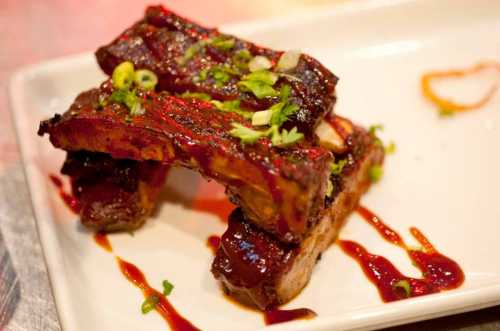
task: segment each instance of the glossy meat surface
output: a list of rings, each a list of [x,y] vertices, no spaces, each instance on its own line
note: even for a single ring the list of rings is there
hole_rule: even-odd
[[[140,162],[131,160],[122,160],[112,159],[108,154],[79,151],[81,152],[69,152],[62,168],[61,173],[69,176],[71,180],[73,193],[80,207],[80,218],[83,225],[93,230],[106,232],[115,231],[131,231],[140,227],[155,207],[157,197],[163,186],[169,166],[153,161]]]
[[[157,90],[167,91],[173,94],[187,92],[203,92],[218,100],[240,100],[243,107],[252,110],[264,110],[279,101],[279,97],[267,97],[260,99],[248,92],[243,92],[236,86],[241,76],[248,73],[248,69],[239,65],[238,55],[243,50],[249,51],[251,56],[266,56],[271,62],[274,69],[283,52],[271,50],[234,37],[222,34],[216,29],[204,28],[160,6],[152,6],[147,9],[144,18],[126,30],[116,39],[109,44],[100,48],[96,53],[97,60],[104,72],[111,75],[115,67],[123,61],[132,61],[137,68],[147,68],[159,75],[159,84]],[[313,139],[314,129],[322,117],[333,109],[337,79],[331,72],[310,56],[302,54],[296,67],[287,71],[281,76],[276,84],[277,90],[284,84],[289,84],[292,88],[292,101],[301,108],[284,126],[288,128],[298,127],[299,131]],[[186,64],[181,61],[200,41],[213,40],[217,38],[234,39],[232,47],[217,47],[211,44],[201,47]],[[204,80],[199,79],[201,71],[215,68],[232,68],[224,71],[231,73],[228,81],[222,86],[218,86],[210,75]]]
[[[142,94],[145,115],[130,117],[128,109],[120,104],[112,103],[100,108],[98,102],[112,93],[113,88],[108,81],[98,88],[82,93],[66,113],[40,123],[39,135],[48,133],[54,146],[69,151],[83,150],[106,153],[115,158],[123,158],[141,161],[151,160],[183,166],[197,170],[207,178],[214,179],[226,186],[230,191],[239,191],[239,202],[245,213],[261,228],[288,242],[299,242],[318,219],[324,197],[332,156],[330,152],[305,141],[284,149],[273,147],[269,139],[264,138],[251,145],[243,145],[228,133],[233,122],[248,124],[240,115],[218,111],[211,103],[192,99],[185,100],[159,93],[150,92]]]
[[[221,244],[212,265],[212,272],[222,283],[228,294],[245,304],[265,309],[288,302],[297,295],[308,282],[314,267],[322,252],[327,249],[336,237],[346,217],[356,206],[361,196],[368,188],[370,184],[368,173],[371,166],[382,163],[384,154],[382,147],[374,144],[373,139],[367,132],[357,127],[355,134],[350,139],[350,152],[342,157],[349,161],[335,181],[337,187],[331,197],[325,201],[325,209],[320,220],[299,244],[288,244],[280,242],[248,222],[241,210],[234,211],[230,217],[228,230],[222,235]]]

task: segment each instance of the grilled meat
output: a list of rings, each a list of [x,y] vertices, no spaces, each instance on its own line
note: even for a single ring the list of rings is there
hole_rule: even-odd
[[[68,153],[67,157],[61,171],[62,174],[68,175],[71,179],[73,194],[77,200],[80,208],[80,217],[83,225],[96,231],[130,231],[139,228],[144,222],[154,208],[158,194],[163,186],[169,166],[155,161],[147,161],[141,162],[130,160],[116,160],[106,154],[81,151]]]
[[[248,121],[236,114],[218,111],[211,103],[193,99],[184,100],[161,93],[149,92],[140,93],[143,100],[144,115],[130,117],[128,108],[115,102],[101,107],[99,101],[108,98],[113,91],[112,83],[106,82],[101,87],[81,94],[66,113],[41,123],[39,134],[49,133],[53,146],[70,151],[82,150],[106,153],[115,158],[123,158],[141,161],[151,160],[183,166],[197,170],[207,178],[214,179],[226,186],[238,202],[246,215],[260,228],[272,233],[285,242],[299,242],[319,219],[327,183],[332,155],[329,151],[304,140],[297,144],[283,149],[274,147],[269,139],[263,138],[253,144],[242,145],[239,140],[230,135],[231,123],[238,122],[248,125]]]
[[[249,73],[247,61],[251,56],[266,56],[275,68],[283,52],[271,50],[220,32],[216,29],[205,28],[175,14],[160,5],[147,8],[144,18],[126,30],[115,40],[109,44],[98,49],[96,56],[99,64],[105,73],[111,75],[115,67],[125,61],[132,61],[137,68],[146,68],[156,73],[160,79],[156,90],[177,94],[187,92],[206,93],[216,100],[240,100],[242,107],[252,110],[265,110],[280,100],[278,96],[258,98],[254,94],[243,91],[237,84],[242,76]],[[338,80],[331,72],[310,56],[302,54],[296,66],[283,73],[274,87],[278,90],[286,83],[292,87],[291,101],[301,108],[284,126],[289,129],[295,126],[310,139],[314,139],[314,129],[322,117],[332,110],[335,100],[335,86]]]
[[[264,309],[287,302],[297,295],[308,282],[314,267],[322,252],[327,249],[336,237],[345,219],[357,204],[361,196],[369,186],[368,169],[373,166],[382,162],[384,153],[382,148],[374,142],[373,137],[360,128],[356,128],[354,134],[349,138],[350,152],[343,158],[348,161],[341,174],[331,176],[335,187],[331,197],[325,201],[325,210],[322,218],[299,244],[287,244],[262,231],[246,220],[245,214],[239,209],[235,210],[230,217],[228,230],[223,234],[221,243],[212,266],[212,274],[222,282],[224,289],[239,301],[249,305]]]

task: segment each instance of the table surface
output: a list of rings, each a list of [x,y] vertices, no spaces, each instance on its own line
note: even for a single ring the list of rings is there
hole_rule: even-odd
[[[0,185],[0,330],[56,331],[60,329],[33,217],[28,190],[21,163],[7,100],[7,86],[9,77],[16,68],[51,58],[95,49],[95,46],[110,40],[132,21],[140,17],[148,1],[132,0],[110,0],[106,1],[94,0],[0,0]],[[251,2],[240,0],[220,0],[208,1],[186,0],[171,0],[167,3],[171,8],[204,24],[213,25],[282,14],[308,7],[330,4],[342,0],[255,0]],[[393,328],[389,330],[500,330],[500,306],[478,311]],[[124,13],[134,13],[129,16]]]

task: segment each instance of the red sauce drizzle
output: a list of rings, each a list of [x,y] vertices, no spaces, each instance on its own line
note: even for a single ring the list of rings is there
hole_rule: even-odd
[[[78,214],[80,210],[80,208],[79,204],[77,200],[73,195],[68,193],[64,191],[63,183],[61,179],[58,177],[50,173],[49,177],[52,182],[54,185],[58,190],[60,196],[63,200],[69,209],[73,211],[74,213]]]
[[[342,249],[359,263],[367,277],[378,289],[383,301],[388,302],[434,293],[459,287],[464,281],[464,273],[458,264],[451,259],[439,253],[424,235],[417,229],[413,227],[409,231],[422,246],[423,250],[410,249],[404,242],[399,234],[383,223],[379,217],[364,207],[359,206],[357,210],[362,217],[379,232],[381,236],[389,242],[405,249],[413,263],[423,272],[423,278],[418,279],[405,276],[386,258],[369,253],[363,246],[353,241],[341,240],[340,245]],[[409,285],[409,294],[401,284],[405,283]]]
[[[268,310],[264,312],[264,318],[266,325],[268,325],[286,322],[294,320],[303,319],[310,319],[315,317],[318,315],[313,311],[306,308],[301,308],[289,310],[285,310],[274,308],[275,309]]]
[[[212,251],[214,255],[215,255],[220,245],[221,241],[221,237],[216,235],[212,235],[207,238],[207,245]]]
[[[229,216],[232,211],[236,208],[235,205],[230,202],[228,198],[212,199],[200,199],[196,198],[193,203],[193,209],[198,211],[207,212],[217,216],[222,222],[226,223]]]
[[[100,247],[109,252],[113,252],[113,250],[106,233],[102,232],[98,232],[94,234],[94,239],[95,241]]]
[[[155,308],[155,309],[164,319],[173,331],[194,331],[201,330],[194,326],[187,320],[179,314],[164,295],[151,287],[150,286],[142,272],[134,265],[119,258],[117,259],[120,269],[123,275],[132,283],[142,291],[144,298],[147,298],[154,295],[159,299],[159,301]]]

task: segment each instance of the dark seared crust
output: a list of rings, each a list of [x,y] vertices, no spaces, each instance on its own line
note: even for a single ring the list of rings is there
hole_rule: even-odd
[[[361,196],[369,187],[368,169],[373,165],[382,163],[384,153],[381,147],[373,143],[372,137],[361,128],[356,128],[351,140],[351,151],[342,157],[349,159],[349,163],[335,182],[341,188],[336,190],[333,196],[325,202],[327,206],[321,219],[300,244],[287,244],[281,242],[247,222],[241,210],[234,211],[230,218],[228,229],[222,237],[221,245],[212,264],[212,272],[232,297],[245,304],[263,309],[288,302],[299,293],[309,280],[314,266],[321,254],[333,241],[347,216],[356,206]]]
[[[229,82],[222,87],[217,87],[211,78],[195,83],[195,78],[202,69],[230,63],[237,50],[248,49],[253,56],[260,55],[268,57],[275,66],[283,52],[270,50],[240,39],[235,38],[237,44],[230,50],[221,50],[212,46],[208,46],[185,65],[179,64],[179,59],[183,57],[188,48],[201,40],[222,36],[218,30],[205,28],[177,15],[159,5],[147,8],[144,18],[125,31],[111,43],[98,49],[96,56],[99,64],[105,73],[111,75],[115,66],[124,61],[132,61],[137,68],[146,68],[155,72],[159,77],[158,90],[163,90],[171,93],[194,92],[206,93],[219,100],[241,100],[242,106],[255,110],[264,110],[277,102],[276,98],[257,99],[253,94],[239,91],[236,84],[239,80],[238,75],[234,75]],[[307,55],[302,55],[296,68],[288,73],[299,79],[282,76],[276,85],[277,89],[284,83],[292,86],[292,101],[300,107],[300,111],[284,126],[290,127],[297,126],[299,131],[314,139],[314,129],[322,117],[332,110],[335,100],[335,86],[338,79],[316,60]],[[240,70],[240,74],[248,73]]]
[[[81,152],[69,152],[60,173],[67,175],[71,178],[73,193],[77,200],[80,207],[80,216],[82,224],[91,229],[99,231],[129,231],[137,229],[142,225],[153,209],[158,195],[164,183],[169,166],[153,161],[138,162],[131,160],[122,160],[112,159],[108,154]]]
[[[238,200],[245,213],[258,226],[287,242],[300,242],[318,217],[321,208],[316,207],[323,199],[332,156],[329,151],[304,140],[299,144],[283,149],[273,147],[268,139],[262,139],[251,145],[243,145],[228,133],[233,122],[248,123],[239,115],[219,111],[210,103],[192,99],[186,100],[152,92],[142,95],[145,114],[130,118],[128,109],[118,104],[111,104],[102,108],[98,106],[100,100],[107,97],[112,91],[112,86],[108,81],[101,88],[82,93],[66,113],[40,123],[39,135],[48,133],[53,146],[70,151],[82,150],[107,153],[114,158],[125,158],[139,161],[150,160],[178,165],[196,169],[207,178],[214,179],[227,186],[229,191],[238,193]]]

